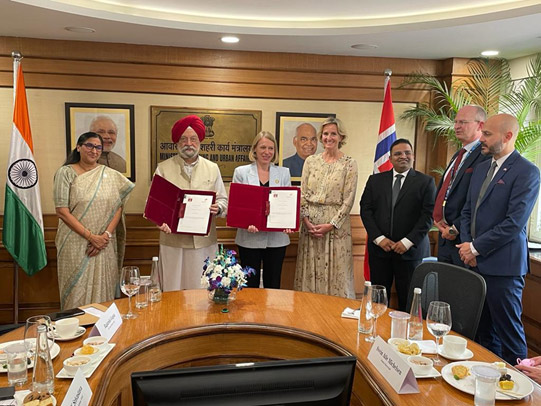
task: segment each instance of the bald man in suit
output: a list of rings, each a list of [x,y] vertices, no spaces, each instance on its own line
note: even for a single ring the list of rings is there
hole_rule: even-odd
[[[485,302],[477,334],[478,342],[514,366],[517,358],[527,358],[527,347],[523,325],[521,320],[522,308],[522,293],[525,282],[525,276],[529,271],[529,257],[526,226],[539,192],[540,176],[538,168],[519,154],[514,147],[519,129],[517,118],[507,114],[500,114],[489,118],[485,123],[480,141],[483,154],[493,157],[481,163],[475,168],[461,219],[460,233],[463,241],[458,247],[461,260],[481,274],[486,281],[487,291]]]

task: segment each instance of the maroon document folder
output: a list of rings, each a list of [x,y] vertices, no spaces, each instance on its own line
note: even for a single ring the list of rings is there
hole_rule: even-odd
[[[269,195],[275,190],[297,190],[296,222],[295,231],[299,230],[300,187],[265,187],[235,183],[231,183],[228,203],[227,226],[246,229],[252,224],[261,231],[283,231],[283,229],[267,228],[267,217],[269,213]]]
[[[159,226],[165,223],[170,227],[172,233],[179,234],[195,234],[191,233],[178,232],[177,230],[179,219],[184,217],[185,204],[183,202],[185,194],[213,195],[213,204],[216,199],[216,195],[214,191],[194,190],[184,190],[179,188],[159,175],[155,175],[153,178],[146,204],[143,216]],[[206,233],[197,233],[194,235],[207,235],[210,230],[212,217],[209,211],[209,218]]]

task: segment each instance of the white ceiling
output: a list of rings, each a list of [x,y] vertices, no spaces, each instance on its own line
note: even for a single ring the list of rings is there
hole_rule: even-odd
[[[541,51],[541,0],[521,0],[335,0],[193,0],[0,0],[0,35],[39,38],[207,48],[279,52],[293,52],[340,55],[441,59],[452,57],[476,57],[485,49],[498,49],[502,57],[510,59],[535,53]],[[241,39],[238,44],[226,45],[219,42],[222,34],[236,34]],[[95,33],[75,33],[64,30],[66,26],[89,27],[95,29]],[[377,47],[361,50],[350,48],[355,44],[377,45]]]

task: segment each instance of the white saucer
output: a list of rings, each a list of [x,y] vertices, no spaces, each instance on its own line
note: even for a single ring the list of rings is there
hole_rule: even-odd
[[[75,334],[76,335],[66,337],[60,336],[55,332],[54,333],[54,337],[55,341],[68,341],[81,337],[86,332],[86,328],[81,326],[79,326]]]
[[[474,354],[471,350],[467,349],[460,355],[456,356],[448,354],[444,351],[443,345],[440,345],[439,348],[438,354],[450,360],[457,361],[467,360],[472,358]]]
[[[419,375],[415,374],[415,378],[419,379],[426,378],[433,378],[440,377],[441,375],[433,366],[431,370],[428,374],[423,375]]]

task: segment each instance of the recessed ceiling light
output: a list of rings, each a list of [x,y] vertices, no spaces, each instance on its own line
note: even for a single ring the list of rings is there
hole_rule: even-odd
[[[499,53],[499,51],[493,50],[488,50],[481,52],[481,55],[484,56],[497,56]]]
[[[92,28],[86,27],[64,27],[64,29],[71,32],[80,33],[94,33],[96,30]]]
[[[237,43],[239,42],[239,38],[234,36],[225,36],[221,38],[221,41],[225,43]]]
[[[360,50],[374,49],[378,48],[378,45],[372,44],[355,44],[350,47],[352,48]]]

